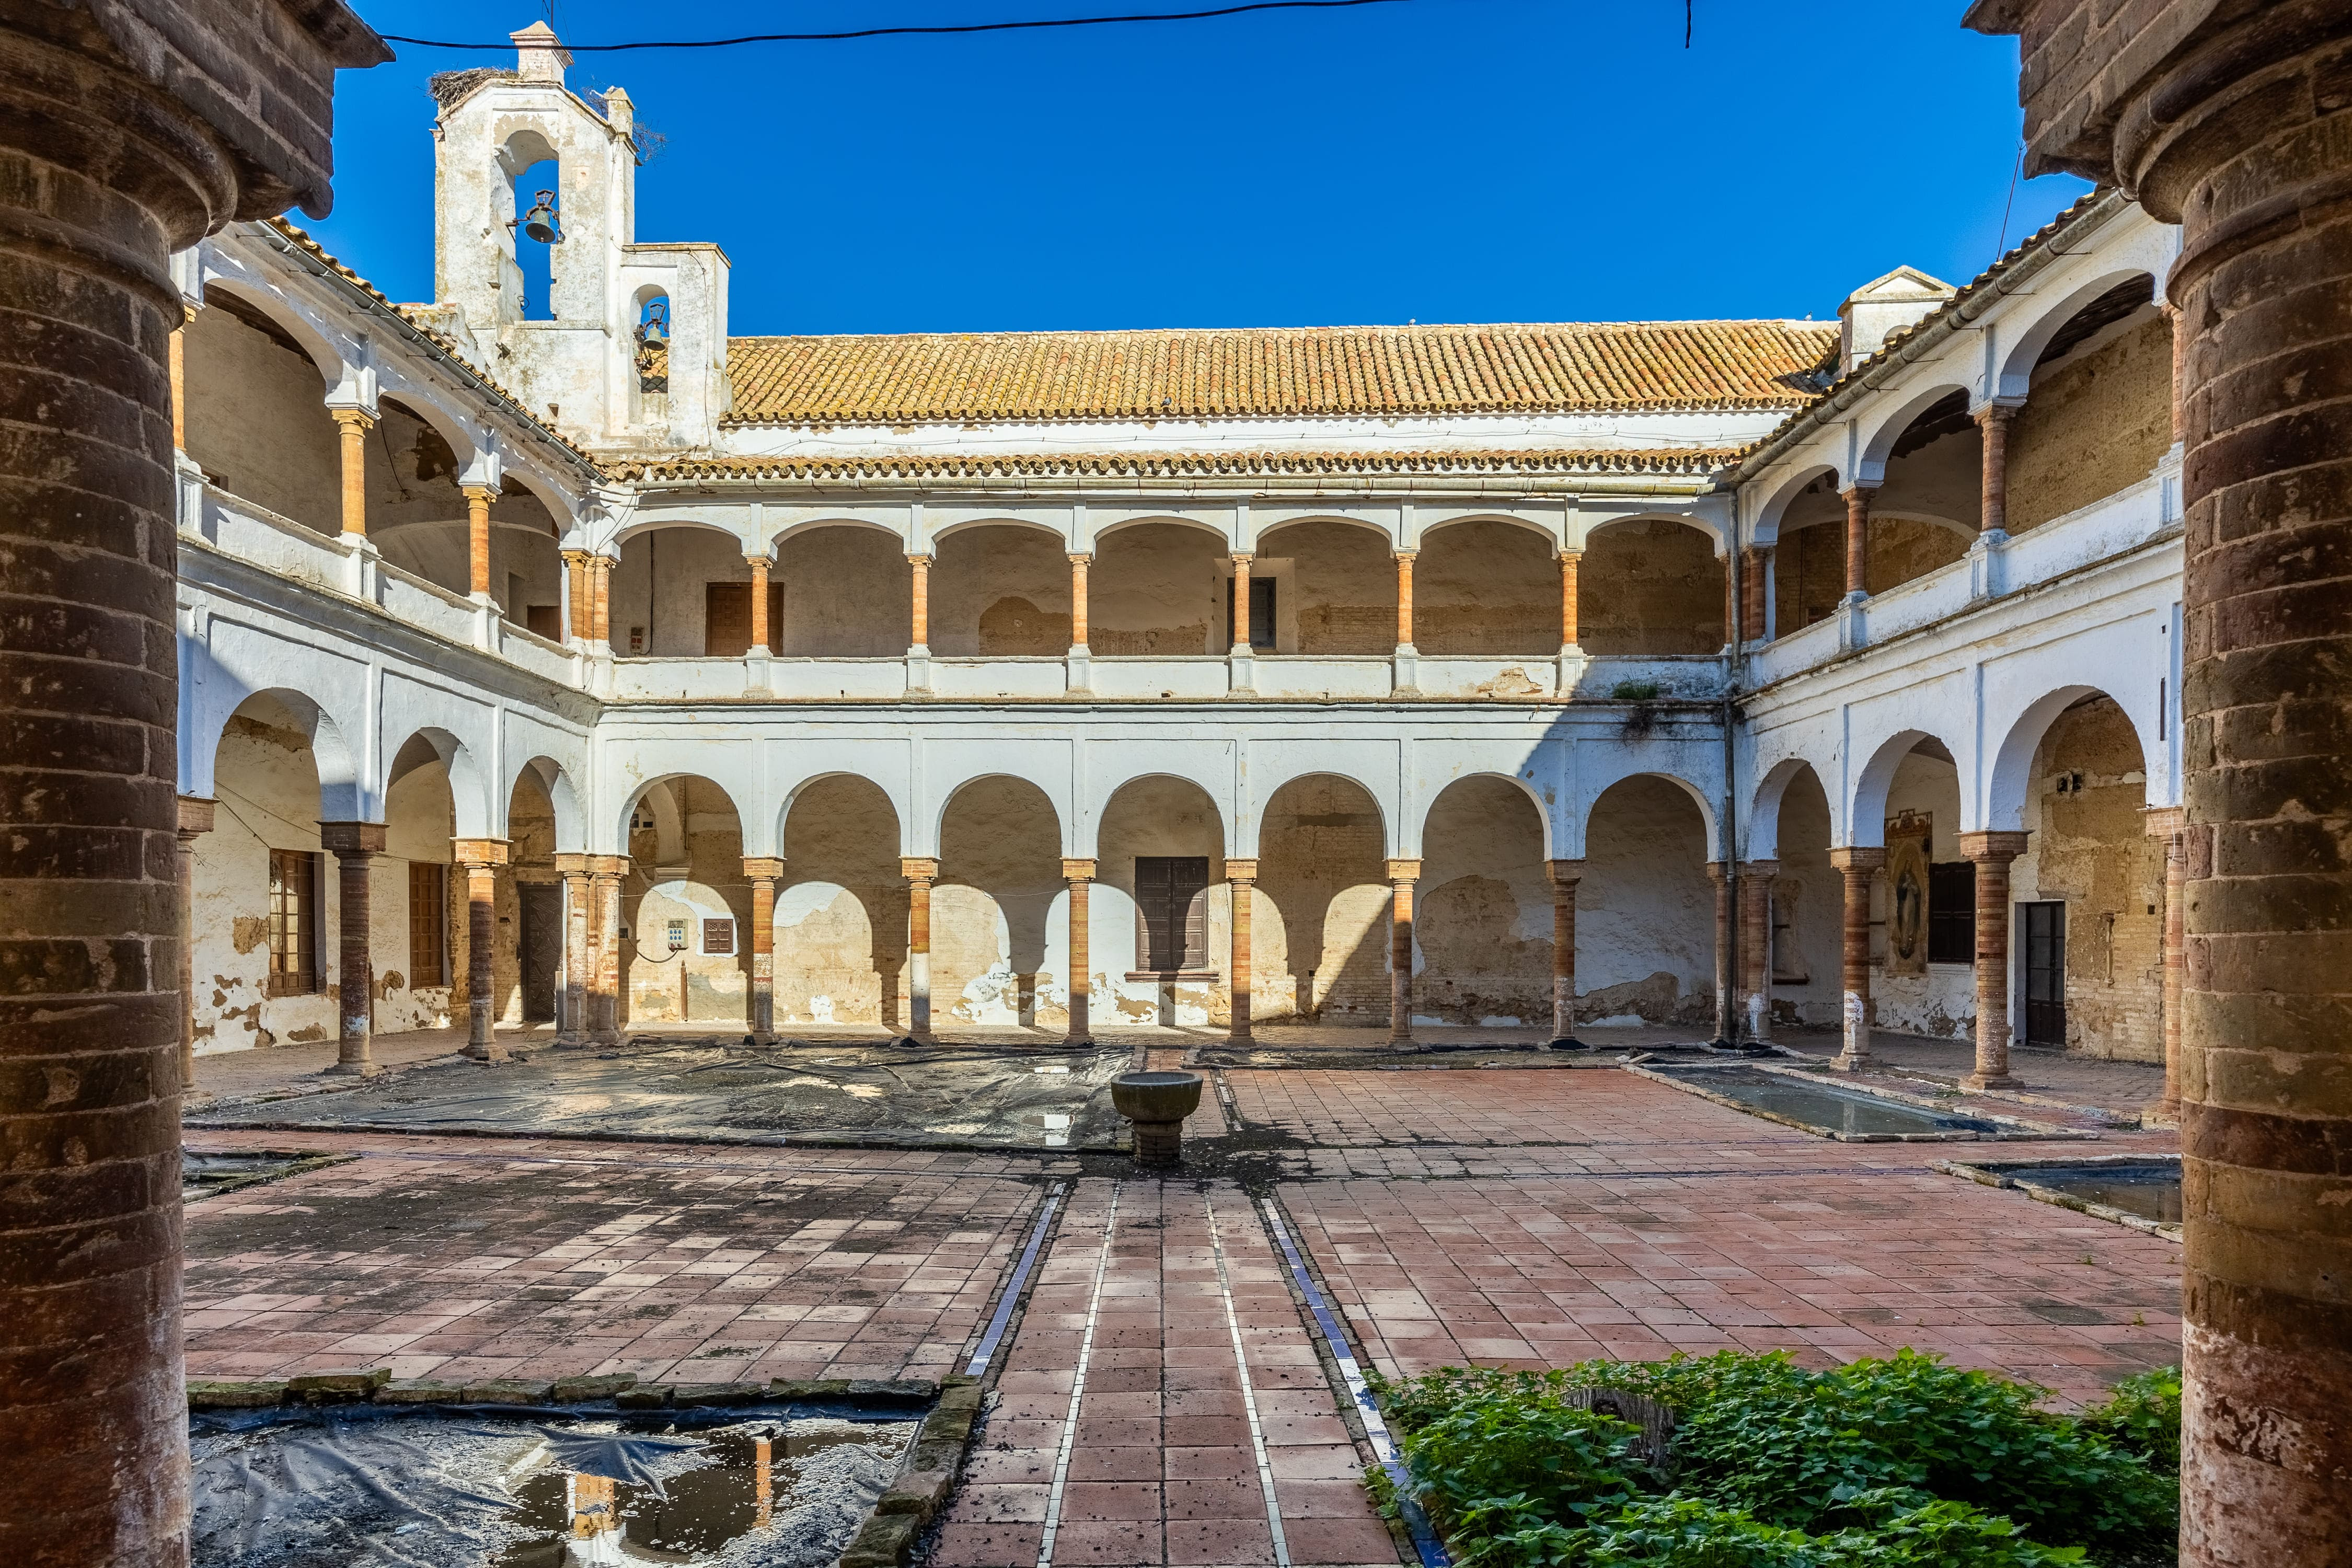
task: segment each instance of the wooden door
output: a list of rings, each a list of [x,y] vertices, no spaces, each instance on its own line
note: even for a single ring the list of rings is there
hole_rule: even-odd
[[[2024,971],[2025,993],[2023,1044],[2062,1049],[2065,1043],[2064,980],[2065,974],[2064,904],[2056,900],[2020,905],[2025,953]]]

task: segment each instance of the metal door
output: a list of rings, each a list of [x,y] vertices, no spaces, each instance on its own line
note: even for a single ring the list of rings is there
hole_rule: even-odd
[[[527,883],[519,885],[521,926],[520,947],[522,1016],[526,1022],[548,1022],[555,1017],[555,995],[561,965],[563,928],[562,889],[560,885]]]
[[[2064,938],[2064,903],[2056,901],[2025,903],[2020,907],[2025,952],[2024,975],[2025,992],[2023,1044],[2062,1049],[2065,1043],[2064,988],[2065,964]]]

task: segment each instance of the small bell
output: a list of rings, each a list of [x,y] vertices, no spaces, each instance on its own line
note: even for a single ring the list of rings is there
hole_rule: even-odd
[[[557,216],[554,205],[555,192],[551,190],[537,191],[534,204],[526,214],[521,226],[527,237],[537,242],[550,244],[558,242],[561,237],[556,226]]]
[[[670,334],[667,319],[668,303],[666,299],[656,299],[646,305],[640,331],[641,340],[666,342]]]

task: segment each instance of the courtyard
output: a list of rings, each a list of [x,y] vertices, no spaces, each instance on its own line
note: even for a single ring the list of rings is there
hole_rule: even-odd
[[[1938,1162],[2172,1152],[2177,1135],[2127,1125],[2130,1070],[2053,1057],[2063,1094],[2024,1089],[1963,1107],[2008,1118],[1998,1142],[1843,1142],[1744,1113],[1630,1065],[1711,1059],[1651,1036],[1571,1057],[1507,1040],[1381,1058],[1333,1029],[1258,1043],[1266,1066],[1219,1067],[1203,1041],[1076,1054],[1003,1039],[919,1053],[843,1040],[755,1053],[725,1040],[633,1039],[620,1051],[537,1050],[499,1067],[433,1054],[362,1087],[318,1076],[299,1048],[244,1053],[189,1115],[190,1151],[313,1155],[292,1173],[189,1203],[186,1366],[198,1390],[369,1369],[422,1399],[542,1398],[559,1379],[634,1379],[639,1391],[977,1377],[982,1404],[957,1484],[914,1550],[932,1564],[1366,1564],[1417,1560],[1411,1534],[1378,1515],[1360,1479],[1386,1439],[1353,1374],[1399,1379],[1451,1364],[1535,1368],[1730,1350],[1786,1350],[1814,1368],[1911,1347],[2049,1388],[2055,1409],[2095,1404],[2118,1379],[2178,1360],[2179,1246],[2174,1237],[1954,1177]],[[1123,1152],[1097,1062],[1199,1068],[1208,1081],[1178,1173],[1142,1172]],[[803,1097],[751,1128],[693,1070],[712,1062],[757,1098],[791,1054]],[[974,1109],[941,1134],[937,1083],[975,1083]],[[822,1110],[824,1096],[887,1110],[853,1128]],[[848,1093],[877,1071],[898,1087],[887,1097]]]

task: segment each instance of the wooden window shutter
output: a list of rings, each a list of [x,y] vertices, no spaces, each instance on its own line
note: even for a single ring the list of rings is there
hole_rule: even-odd
[[[710,583],[706,585],[706,656],[722,658],[740,658],[748,651],[751,636],[751,606],[749,583]]]
[[[1209,968],[1206,936],[1207,891],[1203,885],[1196,887],[1187,903],[1184,928],[1183,969],[1198,971]]]

